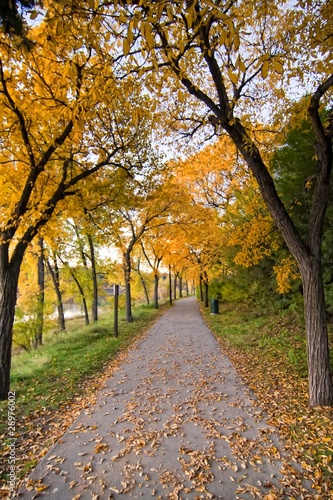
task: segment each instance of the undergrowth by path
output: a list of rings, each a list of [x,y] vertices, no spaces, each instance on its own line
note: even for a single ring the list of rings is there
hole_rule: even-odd
[[[275,426],[284,440],[291,456],[295,457],[313,483],[314,498],[323,499],[333,499],[333,408],[312,408],[308,406],[306,351],[304,326],[301,317],[294,312],[290,311],[271,314],[259,314],[249,306],[244,304],[237,305],[223,304],[218,315],[211,315],[209,310],[202,308],[202,313],[207,323],[232,361],[240,375],[254,392],[260,405],[268,415],[269,423]],[[331,331],[330,336],[331,347],[333,350],[333,336]]]
[[[121,362],[128,348],[146,332],[156,318],[168,307],[163,305],[158,311],[144,305],[133,310],[134,323],[126,323],[124,318],[120,316],[119,335],[116,339],[113,332],[113,318],[108,314],[103,316],[98,323],[88,326],[76,327],[60,334],[46,335],[45,344],[36,350],[14,356],[11,377],[11,390],[15,392],[15,435],[16,439],[15,448],[17,487],[20,482],[47,452],[51,445],[57,441],[83,409],[93,404],[98,390]],[[6,445],[9,441],[7,429],[7,402],[0,402],[0,441],[5,444],[0,451],[0,497],[8,497],[8,475],[9,449]]]

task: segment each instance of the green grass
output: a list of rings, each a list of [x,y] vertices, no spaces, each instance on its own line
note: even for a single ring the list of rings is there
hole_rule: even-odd
[[[20,432],[24,431],[22,422],[46,407],[49,412],[65,405],[85,391],[90,379],[102,372],[107,364],[115,357],[118,352],[124,349],[149,326],[159,313],[151,306],[141,306],[133,309],[134,323],[127,323],[120,314],[119,323],[119,337],[115,338],[113,332],[113,316],[105,312],[98,323],[87,326],[78,326],[78,320],[73,321],[74,327],[70,326],[64,333],[47,333],[44,338],[45,344],[30,352],[24,352],[13,356],[11,376],[11,389],[16,395],[16,421]],[[0,435],[6,432],[6,422],[7,402],[1,402],[0,411],[3,416],[0,420]],[[66,324],[71,325],[71,321]]]
[[[52,443],[63,434],[76,412],[80,412],[85,405],[93,404],[95,392],[103,386],[103,380],[109,376],[119,353],[125,350],[147,330],[157,316],[169,306],[163,304],[159,311],[150,306],[133,307],[133,323],[127,323],[121,311],[119,317],[119,338],[114,338],[113,315],[109,313],[101,314],[98,322],[89,326],[82,325],[83,321],[77,319],[67,322],[67,331],[60,333],[51,332],[44,334],[44,344],[31,352],[24,352],[13,355],[11,377],[11,391],[15,391],[16,398],[15,405],[16,459],[16,474],[19,481],[23,479],[35,465]],[[9,448],[5,446],[0,452],[0,489],[8,484],[8,458]],[[7,443],[7,401],[0,403],[0,438],[2,442]]]
[[[233,304],[222,304],[220,315],[210,315],[210,310],[203,310],[204,317],[209,325],[218,336],[230,347],[237,350],[262,352],[266,356],[278,357],[284,360],[284,363],[291,366],[300,376],[307,376],[306,346],[305,329],[301,314],[294,311],[278,311],[265,313],[264,309],[259,316],[257,310],[243,304],[241,306]]]

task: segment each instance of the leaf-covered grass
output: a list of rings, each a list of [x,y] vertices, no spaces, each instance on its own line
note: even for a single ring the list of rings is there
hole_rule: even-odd
[[[301,316],[294,311],[260,314],[244,304],[240,305],[223,304],[218,315],[211,315],[210,310],[202,309],[203,316],[236,367],[238,372],[256,395],[258,402],[268,416],[269,422],[277,427],[292,455],[300,462],[313,482],[314,498],[333,498],[333,408],[309,408],[308,403],[307,366],[306,359],[306,343],[304,325]],[[333,335],[330,331],[330,344],[333,351]]]
[[[35,350],[18,354],[13,357],[11,377],[11,391],[15,392],[16,455],[18,476],[23,476],[35,465],[37,460],[46,452],[47,447],[63,433],[82,408],[92,402],[96,391],[111,373],[123,351],[145,332],[152,322],[164,309],[156,310],[150,306],[141,306],[133,309],[134,323],[127,323],[121,314],[119,320],[119,338],[114,338],[113,317],[108,313],[103,315],[98,322],[89,326],[83,326],[82,321],[74,320],[65,332],[45,334],[44,345]],[[0,439],[5,443],[7,439],[7,402],[0,402]],[[4,485],[7,479],[8,451],[5,447],[0,454],[0,469],[4,472],[1,481]]]

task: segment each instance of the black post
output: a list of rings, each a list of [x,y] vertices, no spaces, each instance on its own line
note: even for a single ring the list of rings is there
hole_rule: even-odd
[[[172,304],[172,286],[171,271],[171,267],[169,263],[169,302],[171,306]]]
[[[118,335],[118,303],[119,289],[119,285],[114,285],[114,335],[117,339]]]

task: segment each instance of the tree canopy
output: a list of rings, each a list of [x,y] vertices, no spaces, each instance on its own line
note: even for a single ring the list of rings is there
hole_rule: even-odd
[[[1,127],[0,181],[4,196],[1,208],[1,243],[0,277],[2,285],[1,308],[10,312],[1,321],[4,381],[0,396],[5,397],[9,382],[11,333],[16,294],[7,292],[6,286],[16,291],[20,266],[28,245],[56,215],[75,203],[118,210],[111,224],[119,240],[125,221],[130,224],[129,235],[144,212],[151,221],[153,205],[166,221],[179,227],[174,238],[195,257],[207,284],[211,273],[225,258],[224,245],[239,247],[234,259],[244,265],[258,265],[262,257],[268,258],[281,248],[281,256],[274,263],[282,286],[284,271],[293,276],[292,261],[296,263],[302,282],[308,345],[310,405],[332,405],[333,393],[327,334],[326,307],[321,254],[330,194],[333,125],[331,105],[333,82],[331,61],[333,12],[331,2],[299,1],[294,2],[185,0],[158,2],[151,0],[88,1],[66,0],[45,0],[42,7],[34,7],[32,2],[19,2],[29,9],[29,25],[23,17],[24,35],[12,25],[5,10],[1,11],[4,30],[1,34],[0,57],[1,108],[4,118]],[[175,162],[174,180],[155,176],[153,148],[176,135],[182,139],[187,159]],[[283,135],[285,127],[303,123],[307,113],[315,148],[308,144],[302,150],[306,168],[299,162],[299,154],[289,155]],[[304,184],[289,200],[293,190],[285,166],[289,160],[296,179],[305,175]],[[300,190],[311,198],[302,214],[296,210]],[[158,189],[160,183],[170,190],[169,198]],[[135,242],[147,231],[140,225]],[[10,6],[18,20],[17,1]],[[180,193],[183,193],[183,213],[179,208]],[[283,241],[275,234],[273,224],[279,229]],[[208,139],[212,143],[206,148],[201,148]],[[110,200],[121,205],[110,208]],[[172,197],[177,208],[171,211]],[[119,212],[126,218],[119,223]]]

